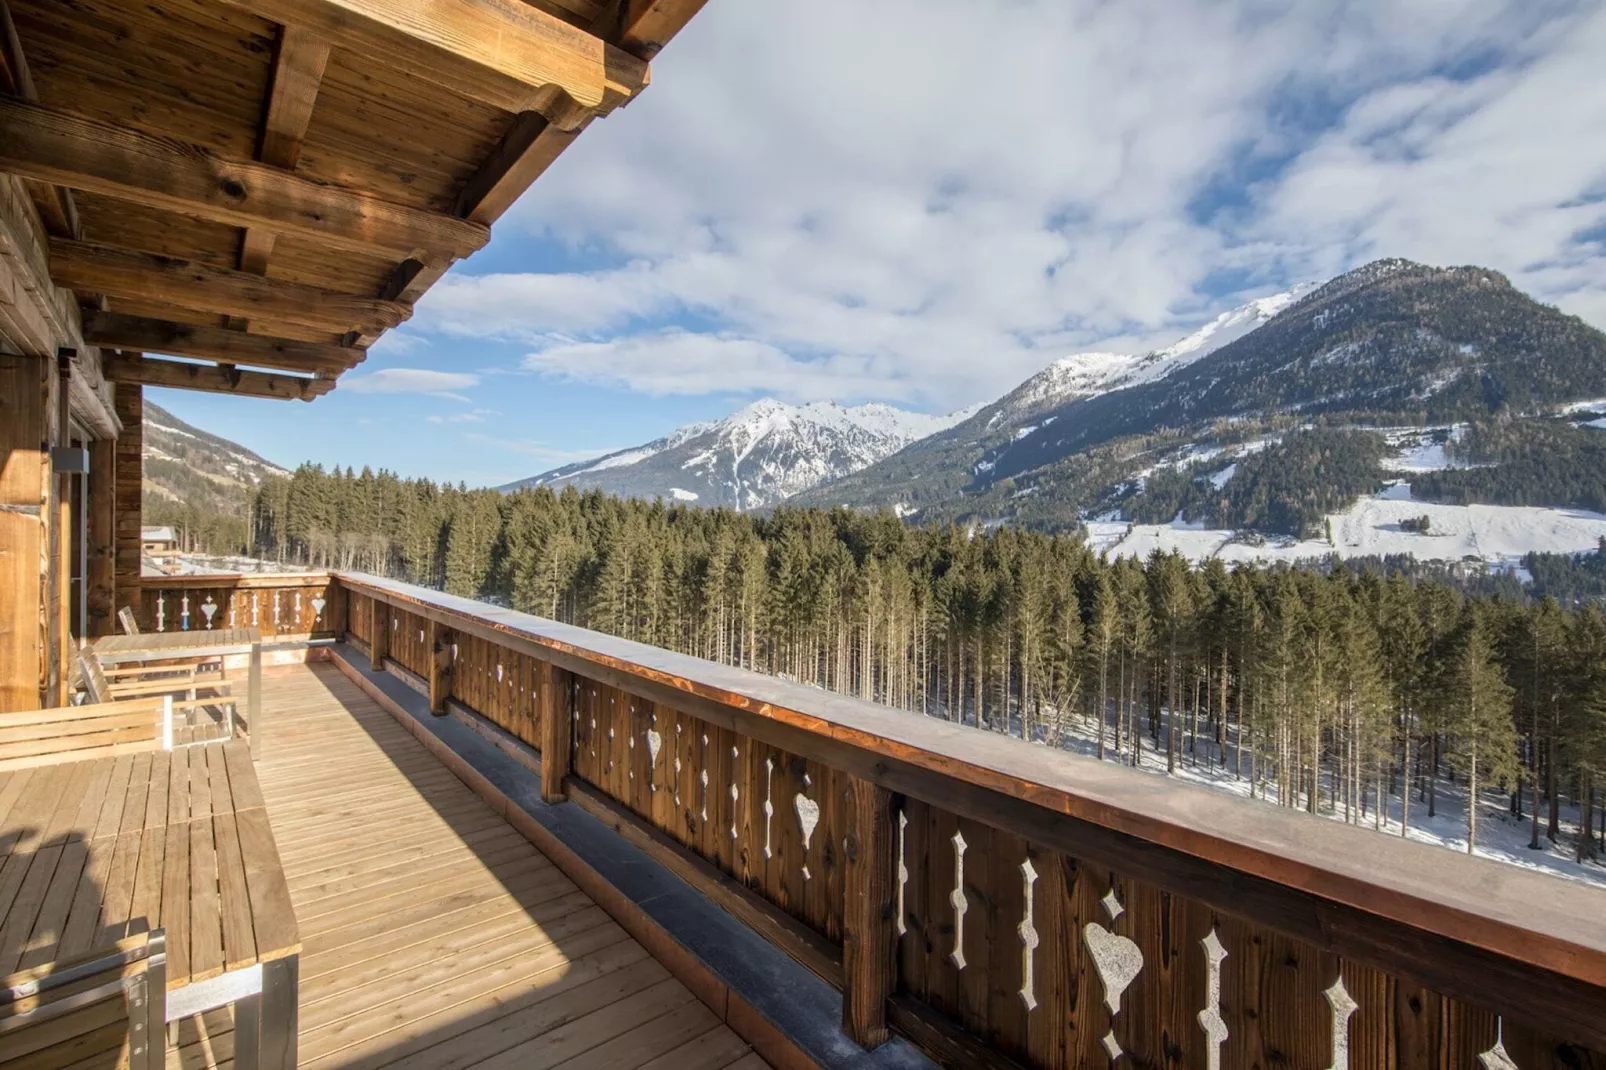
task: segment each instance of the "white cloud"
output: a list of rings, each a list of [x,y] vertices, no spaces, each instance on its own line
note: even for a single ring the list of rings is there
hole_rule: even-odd
[[[1501,0],[1279,4],[1264,0],[1017,0],[775,0],[710,4],[655,63],[654,85],[639,101],[592,126],[498,227],[498,243],[518,243],[520,227],[616,267],[447,277],[421,302],[414,329],[514,339],[536,348],[527,365],[549,374],[661,394],[756,390],[809,398],[877,396],[945,409],[995,395],[1068,350],[1168,342],[1246,293],[1329,275],[1379,255],[1489,265],[1565,308],[1598,318],[1606,308],[1606,258],[1573,236],[1606,220],[1606,81],[1597,75],[1606,46],[1606,7],[1581,2],[1529,5]]]
[[[421,394],[468,402],[468,398],[457,392],[479,384],[479,375],[410,368],[389,368],[362,375],[343,377],[341,385],[352,392],[374,394]]]
[[[886,376],[879,374],[873,362],[841,356],[812,360],[796,359],[773,345],[751,339],[670,329],[606,341],[558,343],[525,356],[524,367],[563,380],[623,387],[655,396],[721,393],[774,392],[808,401],[884,390]]]
[[[431,414],[426,417],[426,421],[432,424],[484,423],[487,417],[499,415],[496,410],[486,409],[474,409],[473,411],[442,414]]]
[[[466,440],[510,453],[531,457],[548,464],[556,466],[607,455],[625,447],[608,447],[590,450],[578,450],[558,448],[541,441],[495,436],[470,431],[463,436]]]

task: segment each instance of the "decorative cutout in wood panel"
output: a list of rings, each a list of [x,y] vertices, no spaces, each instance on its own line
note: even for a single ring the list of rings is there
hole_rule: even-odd
[[[1503,1019],[1497,1018],[1497,1030],[1496,1041],[1493,1047],[1479,1054],[1478,1058],[1485,1070],[1519,1070],[1515,1062],[1510,1056],[1504,1045],[1503,1038]]]
[[[1221,1047],[1230,1034],[1221,1012],[1221,988],[1222,964],[1227,956],[1227,951],[1218,938],[1217,931],[1213,928],[1201,942],[1206,953],[1206,1006],[1198,1013],[1198,1021],[1206,1037],[1207,1070],[1219,1070],[1221,1061]]]
[[[1345,989],[1342,975],[1323,993],[1332,1010],[1332,1062],[1328,1070],[1349,1070],[1349,1020],[1359,1006]]]
[[[819,823],[820,809],[819,804],[802,792],[798,792],[793,800],[802,836],[802,845],[805,855],[808,850],[815,830]],[[808,866],[805,863],[800,869],[805,881],[813,879]],[[812,779],[805,773],[804,780],[805,789],[812,785]]]
[[[763,857],[767,860],[773,858],[772,822],[774,811],[772,799],[773,789],[774,761],[772,756],[767,756],[764,762],[765,774],[764,797],[762,809],[764,816],[764,836]]]
[[[209,593],[200,608],[206,623],[206,629],[211,630],[213,626],[213,619],[219,608],[219,607]]]
[[[897,911],[896,928],[899,937],[907,934],[905,897],[909,876],[906,854],[906,835],[908,823],[907,813],[901,808],[898,815],[897,852],[896,908]]]
[[[1104,1002],[1112,1018],[1120,1012],[1122,996],[1141,971],[1144,963],[1141,951],[1135,942],[1092,921],[1084,926],[1083,935],[1105,993]],[[1112,888],[1100,901],[1112,924],[1125,911]],[[1123,1053],[1112,1029],[1102,1040],[1112,1062]]]
[[[956,831],[951,840],[954,851],[954,869],[955,883],[949,898],[954,910],[954,925],[953,948],[949,957],[958,969],[963,970],[966,964],[963,948],[964,921],[968,908],[968,899],[964,890],[964,855],[967,845],[961,832]]]
[[[1034,922],[1034,887],[1039,877],[1029,857],[1019,866],[1023,880],[1023,919],[1016,928],[1022,944],[1021,958],[1022,983],[1019,994],[1027,1011],[1035,1009],[1037,1005],[1034,988],[1034,971],[1035,953],[1040,941]]]

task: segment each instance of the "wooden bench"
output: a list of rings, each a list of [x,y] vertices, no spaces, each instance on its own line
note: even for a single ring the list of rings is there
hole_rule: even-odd
[[[0,714],[0,771],[172,747],[174,703],[169,695],[142,697],[127,701],[90,703],[84,705]]]
[[[168,719],[164,749],[234,737],[237,706],[230,684],[218,674],[203,671],[201,665],[179,666],[104,667],[94,652],[80,653],[81,679],[89,699],[95,704],[120,704],[131,700],[166,698],[170,701],[169,712],[179,719]],[[217,732],[195,723],[197,710],[217,709],[220,714]]]
[[[114,948],[25,970],[0,978],[0,1065],[18,1070],[61,1067],[128,1067],[132,1070],[159,1070],[165,1062],[166,954],[164,930],[158,929],[120,940]]]

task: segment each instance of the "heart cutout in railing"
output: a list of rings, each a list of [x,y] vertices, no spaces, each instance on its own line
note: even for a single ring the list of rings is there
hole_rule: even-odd
[[[319,619],[327,603],[325,599],[320,596],[311,599],[311,604],[315,612],[315,620]]]

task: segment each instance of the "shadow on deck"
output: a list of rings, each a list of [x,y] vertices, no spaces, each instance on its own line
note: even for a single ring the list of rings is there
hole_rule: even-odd
[[[684,1070],[757,1070],[767,1065],[573,883],[359,688],[331,665],[315,665],[271,672],[265,677],[263,750],[257,768],[302,935],[299,1064],[304,1067],[506,1067]],[[233,1033],[226,1012],[184,1022],[169,1066],[231,1066]]]

